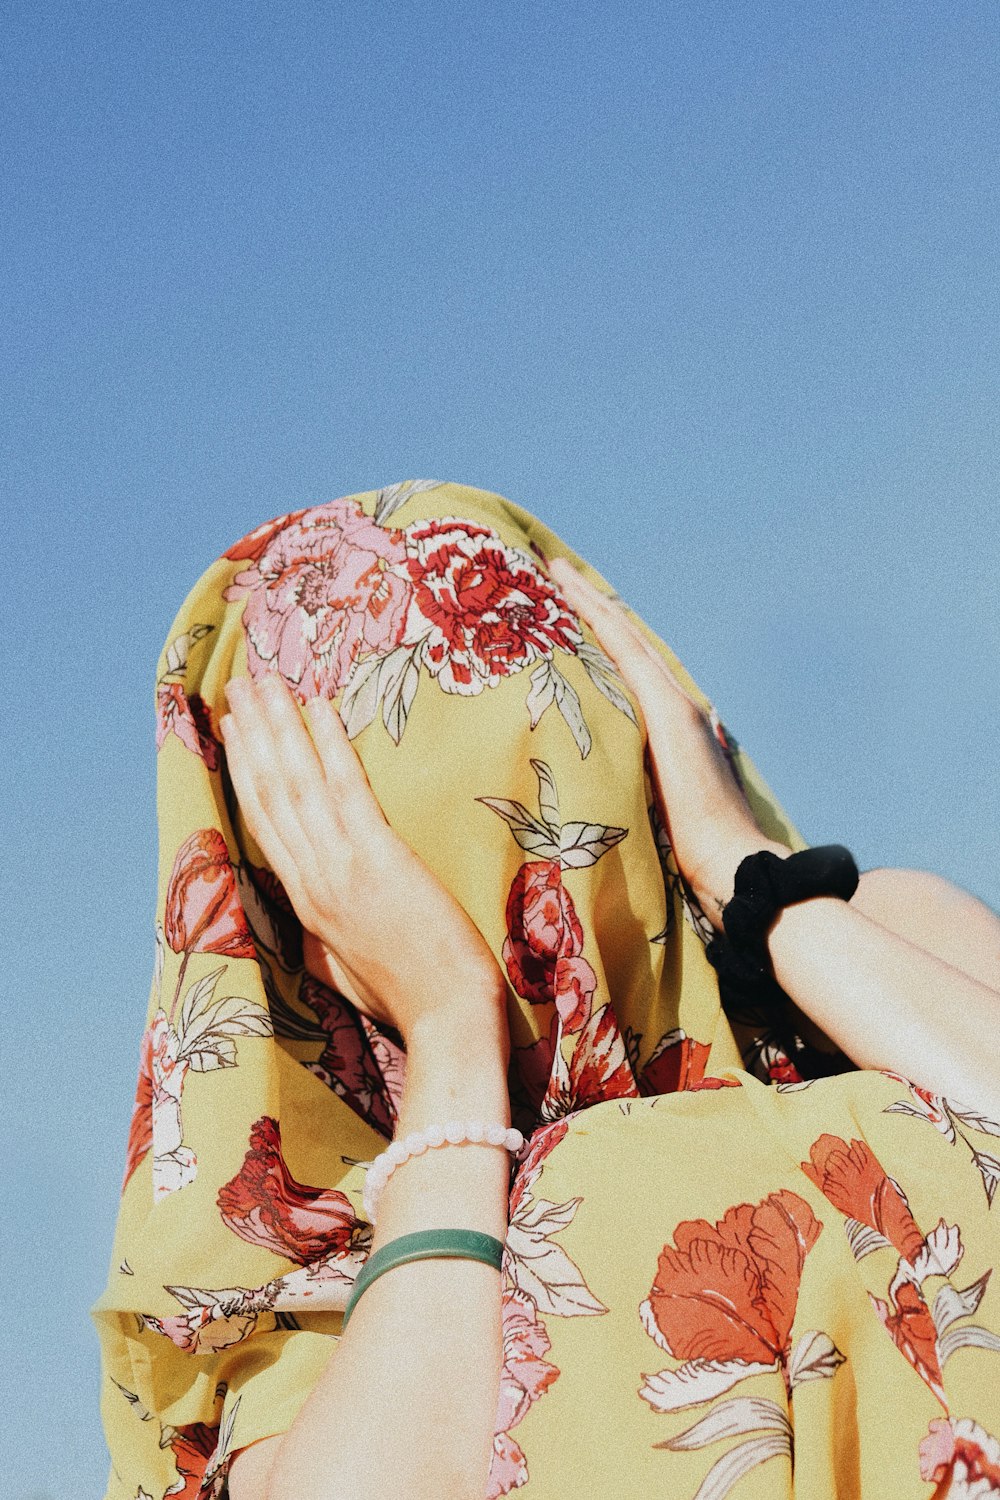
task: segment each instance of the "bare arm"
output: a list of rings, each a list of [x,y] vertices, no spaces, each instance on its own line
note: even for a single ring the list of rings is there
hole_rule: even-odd
[[[480,1500],[487,1486],[502,1363],[501,1284],[495,1268],[462,1258],[410,1262],[384,1273],[362,1294],[322,1376],[286,1434],[259,1442],[236,1456],[230,1472],[230,1500],[421,1500]],[[509,1156],[502,1148],[469,1144],[428,1152],[403,1164],[390,1178],[381,1197],[372,1250],[403,1234],[435,1227],[469,1228],[506,1238]],[[409,1041],[406,1080],[397,1134],[454,1118],[481,1118],[510,1124],[504,1053],[483,1037],[436,1036],[430,1030]]]
[[[818,898],[786,908],[771,928],[769,946],[776,978],[798,1007],[862,1067],[892,1069],[924,1086],[995,1115],[1000,1107],[1000,1078],[991,1044],[1000,1014],[1000,976],[986,983],[835,898]],[[786,858],[792,849],[765,837],[723,751],[704,703],[692,696],[628,608],[560,558],[549,560],[552,575],[589,624],[638,700],[644,721],[654,790],[677,862],[714,925],[721,928],[721,908],[732,897],[735,871],[743,857],[765,847]]]
[[[876,921],[852,904],[823,896],[789,906],[779,913],[767,941],[776,979],[801,1009],[861,1067],[891,1069],[919,1084],[1000,1119],[1000,1077],[995,1048],[988,1044],[1000,1019],[1000,986],[981,981]],[[759,837],[733,853],[733,870],[743,855],[765,846],[783,858],[792,853],[788,847]]]

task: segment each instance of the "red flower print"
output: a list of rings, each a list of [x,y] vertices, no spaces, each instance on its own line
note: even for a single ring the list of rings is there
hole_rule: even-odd
[[[578,1109],[603,1100],[637,1096],[637,1086],[617,1020],[611,1006],[607,1004],[595,1013],[579,1036],[572,1055],[569,1069],[572,1109]]]
[[[125,1167],[121,1190],[122,1194],[132,1174],[152,1147],[153,1065],[153,1047],[152,1026],[143,1032],[140,1047],[140,1065],[127,1145]]]
[[[804,1172],[839,1211],[869,1226],[889,1240],[903,1257],[913,1263],[925,1241],[897,1186],[892,1182],[866,1142],[853,1138],[850,1144],[832,1134],[823,1134],[810,1147],[810,1161],[801,1163]]]
[[[196,1500],[203,1480],[208,1462],[218,1445],[219,1425],[209,1426],[201,1422],[197,1422],[173,1429],[170,1445],[178,1471],[180,1487],[171,1487],[165,1493],[173,1500]]]
[[[639,1076],[639,1093],[644,1096],[664,1094],[693,1088],[702,1081],[710,1049],[709,1045],[685,1036],[678,1028],[663,1035]]]
[[[938,1349],[936,1326],[921,1290],[905,1272],[905,1260],[899,1264],[904,1274],[897,1273],[888,1289],[890,1302],[885,1302],[869,1293],[869,1297],[880,1319],[896,1346],[947,1409],[947,1401],[943,1388],[943,1377]]]
[[[568,1129],[568,1121],[564,1118],[540,1127],[531,1135],[529,1148],[520,1162],[510,1194],[509,1205],[509,1218],[513,1218],[523,1198],[531,1192],[545,1158],[564,1137]]]
[[[305,1186],[292,1177],[282,1157],[279,1121],[264,1115],[254,1123],[246,1156],[238,1174],[220,1188],[216,1202],[225,1224],[243,1239],[303,1265],[348,1249],[357,1221],[351,1202],[340,1190]]]
[[[983,1500],[1000,1495],[1000,1442],[971,1418],[930,1420],[927,1436],[919,1444],[920,1477],[926,1482],[934,1483],[937,1487],[928,1500]]]
[[[234,876],[224,836],[217,828],[203,828],[193,832],[177,851],[167,889],[163,934],[175,952],[210,952],[238,958],[257,956],[246,918],[237,896]]]
[[[217,771],[220,763],[220,743],[212,729],[210,708],[198,693],[187,696],[180,683],[163,681],[158,685],[156,705],[156,749],[160,750],[171,732],[175,733],[188,750],[201,757],[210,771]]]
[[[560,863],[555,860],[528,861],[519,868],[509,889],[505,912],[507,931],[501,953],[514,991],[533,1004],[554,1001],[566,1032],[576,1032],[587,1022],[597,981],[593,968],[581,955],[585,936],[570,894],[563,883]]]
[[[426,638],[424,662],[446,692],[474,695],[539,660],[550,659],[555,648],[574,653],[583,639],[578,623],[555,586],[543,575],[527,552],[506,545],[494,529],[455,517],[419,521],[406,529],[407,565],[415,593],[404,640],[410,644]]]
[[[229,560],[256,560],[261,557],[277,533],[307,514],[309,507],[296,510],[262,523],[244,537],[235,543],[221,555]]]
[[[276,669],[302,703],[315,696],[333,697],[345,684],[357,658],[371,653],[386,654],[399,643],[412,590],[405,574],[393,570],[405,562],[402,531],[377,525],[355,500],[338,499],[299,513],[294,521],[274,531],[250,567],[237,574],[222,596],[226,601],[248,596],[243,618],[249,673],[254,679]]]
[[[550,1349],[550,1340],[531,1299],[516,1289],[504,1287],[502,1301],[503,1337],[503,1364],[495,1427],[493,1451],[486,1500],[493,1500],[527,1483],[528,1475],[524,1455],[518,1444],[509,1437],[510,1430],[523,1420],[529,1410],[560,1374],[559,1368],[541,1358]]]
[[[714,1226],[705,1220],[682,1221],[674,1232],[675,1247],[664,1245],[648,1301],[649,1313],[665,1350],[681,1360],[743,1362],[768,1365],[786,1360],[805,1256],[818,1239],[822,1226],[805,1200],[784,1188],[755,1205],[744,1203],[730,1208]]]

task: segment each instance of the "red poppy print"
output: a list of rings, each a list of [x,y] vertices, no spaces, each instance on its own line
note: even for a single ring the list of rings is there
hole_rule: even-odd
[[[279,1122],[271,1116],[262,1116],[252,1126],[249,1146],[239,1172],[220,1188],[216,1201],[223,1221],[241,1238],[302,1265],[349,1248],[358,1222],[351,1201],[340,1190],[305,1186],[292,1176],[282,1155]]]
[[[249,672],[254,679],[277,670],[302,703],[316,696],[334,697],[346,683],[356,660],[369,654],[386,655],[400,641],[412,589],[403,569],[405,550],[400,530],[378,525],[355,500],[338,499],[307,510],[272,532],[247,569],[237,573],[222,595],[227,601],[246,597],[243,624]]]
[[[899,1350],[947,1409],[947,1400],[943,1387],[943,1376],[938,1349],[936,1326],[920,1287],[905,1273],[896,1275],[889,1287],[887,1302],[868,1294],[881,1322]]]
[[[506,545],[495,530],[454,516],[414,523],[406,529],[407,565],[414,593],[406,641],[426,640],[423,661],[445,692],[475,694],[538,661],[550,659],[555,649],[574,652],[583,639],[579,624],[554,584],[547,579],[526,551]]]
[[[639,1075],[639,1093],[644,1096],[667,1094],[694,1088],[703,1081],[711,1046],[686,1036],[681,1029],[673,1029],[662,1037]]]
[[[170,1434],[169,1443],[178,1471],[178,1480],[165,1491],[165,1496],[175,1500],[198,1500],[208,1465],[218,1446],[219,1425],[210,1426],[200,1421],[177,1428],[166,1429],[164,1436]]]
[[[866,1142],[854,1138],[849,1144],[841,1138],[824,1133],[810,1147],[810,1162],[802,1162],[802,1170],[836,1208],[845,1215],[873,1229],[887,1240],[908,1260],[915,1261],[924,1243],[924,1238],[896,1184],[890,1179]]]
[[[151,1027],[144,1030],[140,1045],[140,1064],[126,1151],[126,1158],[121,1190],[122,1194],[133,1173],[152,1147],[153,1095],[153,1036]]]
[[[749,1374],[786,1367],[790,1351],[790,1337],[805,1259],[823,1228],[804,1199],[784,1188],[756,1204],[744,1203],[732,1207],[714,1226],[705,1220],[682,1221],[675,1230],[674,1245],[665,1245],[660,1255],[653,1287],[639,1310],[645,1327],[662,1349],[683,1362],[679,1369],[648,1377],[640,1393],[656,1410],[665,1411],[709,1400]]]

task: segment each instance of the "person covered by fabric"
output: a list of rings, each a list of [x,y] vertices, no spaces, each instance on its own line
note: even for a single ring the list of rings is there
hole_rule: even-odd
[[[158,793],[161,845],[157,953],[108,1288],[94,1309],[105,1363],[102,1407],[113,1459],[108,1495],[221,1494],[234,1452],[289,1429],[336,1349],[346,1299],[373,1243],[361,1200],[366,1165],[398,1127],[411,1050],[376,998],[355,988],[345,954],[321,947],[252,831],[229,774],[219,725],[230,680],[274,675],[298,703],[339,698],[339,716],[383,819],[467,917],[470,950],[496,964],[506,1025],[510,1117],[536,1141],[509,1188],[512,1225],[545,1164],[554,1168],[581,1118],[684,1094],[746,1132],[733,1115],[736,1090],[802,1088],[815,1051],[836,1057],[832,1040],[790,1002],[779,1048],[771,1018],[724,1015],[704,945],[716,928],[670,839],[678,833],[644,760],[638,700],[550,565],[558,554],[587,567],[534,517],[496,496],[456,486],[413,483],[292,512],[256,528],[211,566],[184,603],[162,651],[157,687]],[[527,1278],[509,1234],[503,1305],[504,1375],[489,1480],[495,1495],[526,1485],[529,1469],[510,1428],[545,1408],[536,1395],[510,1406],[520,1320],[540,1354],[545,1280]],[[805,847],[745,754],[669,650],[636,616],[636,627],[709,726],[722,768],[743,801],[759,839],[787,850]],[[384,908],[368,913],[386,945],[409,914],[394,911],[387,881]],[[844,1088],[853,1062],[842,1054],[843,1078],[825,1065],[824,1088]],[[944,1115],[940,1100],[925,1090],[909,1108]],[[957,1417],[947,1431],[955,1454],[968,1438]],[[813,1164],[819,1193],[833,1146]],[[904,1301],[885,1303],[887,1320],[903,1315]]]

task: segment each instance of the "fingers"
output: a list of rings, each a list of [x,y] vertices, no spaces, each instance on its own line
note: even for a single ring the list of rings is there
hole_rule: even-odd
[[[591,626],[608,655],[613,659],[627,681],[638,691],[638,684],[644,681],[647,686],[666,674],[664,664],[629,617],[622,601],[607,596],[565,559],[558,557],[550,561],[550,571],[576,610]]]
[[[600,590],[565,558],[557,557],[549,562],[550,571],[578,613],[590,624],[602,647],[615,663],[627,683],[640,698],[667,683],[672,692],[701,714],[701,707],[684,689],[663,658],[629,615],[623,601],[617,596],[611,597]],[[648,719],[647,703],[642,705]]]
[[[307,701],[305,707],[310,733],[328,784],[338,794],[341,814],[347,824],[363,823],[374,817],[383,822],[387,821],[368,780],[364,767],[349,738],[340,713],[329,698],[318,696]]]
[[[234,678],[225,686],[231,709],[226,727],[227,762],[244,816],[257,841],[297,907],[294,891],[322,890],[323,860],[320,851],[325,843],[330,858],[340,841],[331,829],[332,808],[321,765],[287,687],[273,675],[265,685]]]

